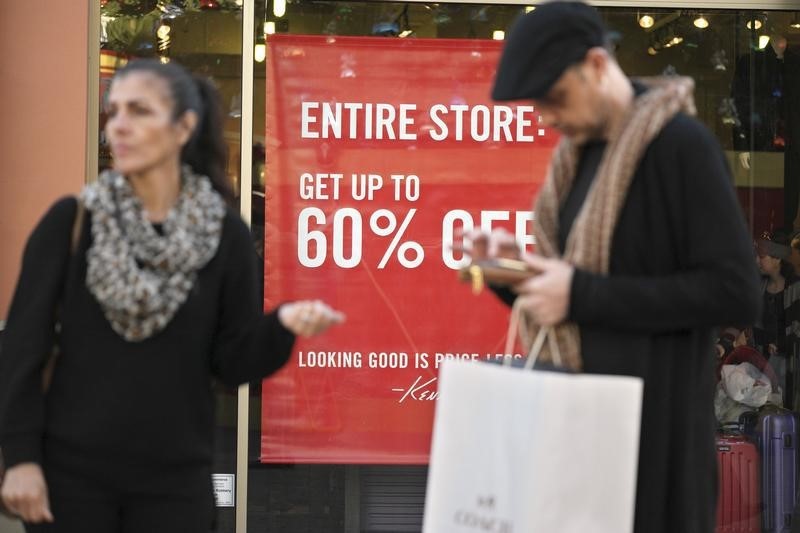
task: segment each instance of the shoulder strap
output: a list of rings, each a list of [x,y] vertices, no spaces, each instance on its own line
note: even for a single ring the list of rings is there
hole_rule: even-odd
[[[76,197],[77,206],[72,228],[70,247],[70,255],[73,255],[76,251],[80,238],[82,232],[83,220],[85,213],[85,206],[80,197]]]
[[[59,300],[56,306],[56,316],[57,320],[55,325],[56,337],[52,351],[44,366],[42,373],[42,389],[45,393],[49,390],[56,362],[60,355],[59,343],[60,329],[60,321],[58,317],[61,311],[61,301],[65,288],[62,284]],[[67,270],[69,267],[69,261],[74,255],[80,240],[85,212],[85,206],[80,197],[76,197],[77,206],[72,228],[69,255],[66,265]],[[64,273],[64,285],[67,283],[66,278],[68,274]]]

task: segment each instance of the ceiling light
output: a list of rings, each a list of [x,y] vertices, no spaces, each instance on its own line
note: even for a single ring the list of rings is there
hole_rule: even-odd
[[[648,47],[647,52],[649,55],[653,56],[657,55],[658,51],[653,46],[649,46],[651,47]]]
[[[169,36],[171,29],[169,25],[163,24],[158,27],[157,32],[156,31],[157,35],[160,39],[165,39]]]
[[[770,39],[769,35],[760,35],[758,41],[758,49],[762,50],[766,48],[770,41]]]
[[[160,56],[160,61],[162,64],[166,64],[170,62],[170,58],[165,56]]]
[[[800,19],[799,19],[797,14],[796,13],[791,24],[790,22],[789,27],[795,29],[800,29]]]
[[[159,52],[166,52],[169,48],[171,44],[171,40],[170,36],[171,28],[168,23],[163,23],[156,29],[157,41],[157,48]]]
[[[265,35],[271,35],[275,33],[276,29],[276,25],[274,21],[266,21],[263,25],[263,31]]]
[[[639,18],[639,25],[643,28],[647,29],[652,27],[655,23],[655,21],[653,17],[649,15],[644,15]]]
[[[273,0],[273,12],[276,17],[281,17],[285,14],[286,10],[286,0]]]
[[[492,34],[493,41],[494,40],[504,40],[505,36],[505,32],[502,30],[494,30]]]
[[[703,29],[708,28],[709,24],[708,20],[702,15],[699,15],[693,22],[694,26],[698,28]]]
[[[534,6],[526,6],[525,9],[525,13],[529,13],[535,10],[537,8]]]
[[[254,57],[255,61],[260,63],[264,61],[266,57],[266,48],[265,44],[260,43],[255,45],[254,50]]]
[[[679,44],[683,42],[683,38],[679,36],[674,37],[664,44],[664,48],[670,48]]]
[[[752,29],[758,30],[762,27],[762,23],[759,19],[755,19],[747,22],[746,25],[747,29],[749,29],[754,30]]]

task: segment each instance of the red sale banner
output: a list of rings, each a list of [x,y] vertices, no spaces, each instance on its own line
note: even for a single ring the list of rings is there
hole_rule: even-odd
[[[530,102],[494,103],[489,96],[502,42],[474,40],[406,39],[272,35],[268,41],[266,143],[265,307],[296,299],[321,299],[347,314],[347,323],[313,339],[298,339],[291,361],[262,386],[262,462],[420,464],[428,461],[439,365],[447,358],[490,359],[501,358],[508,324],[508,310],[491,292],[473,295],[470,287],[457,281],[457,270],[470,260],[457,250],[462,230],[505,228],[530,250],[534,244],[530,228],[532,200],[543,180],[557,134],[541,127]],[[478,402],[492,390],[476,390],[474,401]]]

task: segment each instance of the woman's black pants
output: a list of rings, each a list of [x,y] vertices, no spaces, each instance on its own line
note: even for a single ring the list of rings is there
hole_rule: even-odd
[[[158,479],[153,479],[152,490],[125,490],[71,473],[56,470],[51,467],[45,470],[49,492],[50,503],[55,522],[50,524],[26,524],[26,532],[31,533],[206,533],[212,530],[214,506],[210,478],[206,487],[186,487],[179,492],[164,492],[159,485]]]

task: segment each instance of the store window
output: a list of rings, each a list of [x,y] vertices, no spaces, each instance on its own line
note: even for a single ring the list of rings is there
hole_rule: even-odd
[[[324,294],[339,304],[358,301],[349,314],[349,343],[302,344],[290,370],[250,389],[249,487],[247,501],[248,531],[412,532],[420,530],[426,475],[425,445],[435,397],[436,357],[472,353],[468,337],[476,330],[483,351],[501,350],[505,319],[502,305],[482,300],[494,318],[484,321],[457,307],[466,294],[452,272],[461,258],[447,255],[444,224],[436,225],[437,239],[420,229],[446,219],[455,226],[499,222],[532,246],[526,227],[531,200],[557,137],[539,129],[524,103],[497,112],[485,96],[504,33],[526,6],[490,4],[245,0],[101,0],[101,97],[114,70],[134,57],[154,57],[176,61],[215,80],[229,113],[224,127],[229,149],[228,174],[238,193],[251,196],[254,247],[266,264],[266,301],[271,305],[288,296]],[[783,292],[765,292],[765,302],[782,300],[756,325],[732,324],[720,333],[719,354],[729,354],[743,342],[771,385],[771,403],[796,412],[800,409],[795,378],[797,356],[794,299],[793,234],[800,226],[796,101],[800,93],[800,13],[791,11],[623,8],[599,9],[613,33],[618,61],[630,76],[685,75],[695,79],[698,118],[716,135],[729,161],[738,197],[754,240],[762,240],[760,260],[766,279],[782,280]],[[253,133],[252,157],[253,188],[240,190],[243,8],[255,9]],[[220,417],[215,472],[235,472],[236,396],[229,390],[218,394]],[[425,131],[435,142],[404,138],[403,119],[420,125],[422,107],[443,105]],[[720,392],[717,416],[730,433],[750,429],[732,425],[747,408]],[[461,348],[435,344],[459,334],[447,324],[466,319]],[[783,265],[776,274],[762,258],[778,251],[763,242],[778,243]],[[219,508],[219,531],[235,531],[231,508]],[[108,168],[111,160],[101,134],[99,167]],[[378,103],[409,103],[401,117]],[[473,128],[470,115],[488,120],[489,129]],[[277,250],[296,264],[291,271],[271,252]],[[306,209],[301,239],[297,204]],[[363,119],[350,139],[350,118]],[[497,153],[505,154],[502,173],[494,162]],[[306,134],[291,138],[295,126]]]
[[[337,102],[380,103],[379,90],[392,102],[423,101],[432,90],[445,105],[469,107],[476,95],[469,75],[481,76],[480,70],[458,69],[458,65],[493,52],[481,44],[500,38],[526,6],[435,3],[303,2],[286,4],[270,1],[257,3],[254,135],[254,225],[267,218],[266,246],[282,247],[286,242],[269,231],[294,230],[284,204],[270,200],[270,195],[284,195],[324,213],[310,227],[336,232],[336,211],[355,207],[340,197],[312,192],[302,203],[296,191],[286,193],[286,181],[295,184],[304,170],[316,176],[315,186],[326,188],[318,176],[342,171],[348,183],[347,169],[366,174],[376,159],[393,158],[399,170],[426,169],[422,182],[427,207],[420,200],[418,214],[446,198],[449,185],[474,186],[475,175],[452,176],[438,165],[417,163],[417,154],[431,148],[423,143],[339,143],[348,134],[314,129],[328,119],[336,125]],[[341,344],[330,342],[339,359],[320,360],[309,345],[300,346],[294,369],[264,385],[263,401],[251,403],[251,444],[248,514],[251,531],[416,531],[420,530],[426,474],[423,457],[403,455],[415,446],[412,426],[407,448],[399,447],[397,457],[380,457],[367,433],[345,407],[325,409],[336,404],[366,402],[358,416],[364,426],[381,415],[402,423],[403,417],[387,406],[392,394],[376,388],[370,401],[336,382],[362,379],[390,383],[390,371],[372,373],[342,358]],[[767,230],[773,239],[787,239],[796,227],[798,187],[794,173],[793,95],[800,36],[796,12],[605,8],[600,10],[613,32],[617,57],[624,70],[632,76],[685,75],[695,79],[698,117],[717,137],[729,160],[738,194],[754,240]],[[356,290],[355,270],[368,261],[367,248],[377,242],[361,234],[363,249],[356,269],[347,250],[350,222],[375,233],[364,221],[375,208],[393,208],[376,202],[372,207],[355,206],[364,216],[344,223],[345,244],[335,268],[326,268],[338,258],[308,250],[302,275],[338,284],[339,291]],[[531,148],[529,181],[520,189],[515,176],[499,176],[478,164],[468,168],[508,190],[506,198],[485,195],[484,203],[497,211],[519,212],[527,207],[551,145],[545,132]],[[320,115],[305,115],[306,141],[283,137],[297,119],[287,101],[294,91],[297,102],[320,102]],[[339,445],[337,434],[351,432],[358,435],[340,461],[307,448],[317,430],[332,450]],[[795,410],[791,372],[778,371],[773,401]],[[423,345],[422,336],[443,336],[446,319],[442,316],[437,331],[428,331],[411,317],[395,317],[417,328],[407,338]],[[419,64],[438,52],[441,69],[453,74],[418,78]],[[420,283],[411,250],[402,269],[393,270],[403,283]],[[267,253],[267,283],[292,279]],[[754,345],[778,366],[790,355],[787,341],[778,350]],[[453,159],[471,155],[446,148],[428,154],[463,170]],[[720,424],[734,418],[737,406],[718,405]],[[486,155],[503,144],[474,142],[472,152]],[[298,36],[322,36],[337,52],[328,55],[321,41]],[[439,301],[434,290],[418,301],[421,315],[429,297]],[[366,305],[382,317],[380,296]],[[470,55],[462,57],[457,43],[469,43]],[[397,218],[407,214],[410,203],[401,203]],[[303,237],[292,234],[292,246],[303,246]],[[445,244],[419,241],[429,250]],[[295,432],[284,417],[305,428]],[[320,290],[320,285],[299,283],[308,290]],[[266,217],[261,210],[266,180]],[[286,58],[305,54],[305,63]],[[378,268],[370,282],[381,284]],[[397,86],[412,83],[418,86],[395,91]],[[331,61],[336,63],[332,73],[323,73]],[[422,47],[404,41],[430,41]],[[364,330],[355,337],[375,338]],[[348,93],[332,88],[346,84]],[[400,431],[394,434],[398,439],[409,438]],[[750,343],[759,335],[757,327]]]

